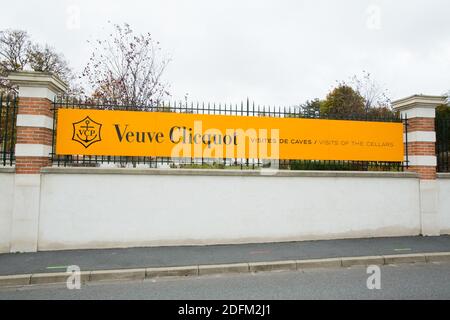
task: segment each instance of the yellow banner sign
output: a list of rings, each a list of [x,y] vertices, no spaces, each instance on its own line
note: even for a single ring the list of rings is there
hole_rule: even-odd
[[[382,161],[403,161],[403,125],[399,123],[332,120],[316,119],[258,117],[241,116],[191,114],[164,112],[115,111],[80,109],[58,109],[58,115],[56,141],[56,154],[64,155],[155,156],[161,157],[226,158],[329,160]]]

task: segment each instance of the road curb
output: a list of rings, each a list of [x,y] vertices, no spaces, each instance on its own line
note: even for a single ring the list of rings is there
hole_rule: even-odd
[[[167,277],[193,276],[198,276],[199,272],[199,266],[182,266],[180,267],[156,267],[146,268],[146,278]]]
[[[14,275],[0,276],[0,288],[2,287],[15,286],[20,286],[29,285],[30,283],[31,274],[24,274],[20,275]]]
[[[202,265],[167,267],[156,267],[125,269],[81,271],[81,283],[92,282],[128,280],[137,280],[152,279],[172,277],[185,277],[237,273],[250,273],[280,271],[289,271],[309,269],[347,267],[357,266],[378,265],[422,263],[445,262],[450,261],[450,252],[435,252],[431,253],[401,254],[391,255],[369,256],[316,259],[274,261],[207,265]],[[13,287],[20,287],[29,285],[52,284],[65,283],[71,274],[62,272],[55,273],[43,273],[10,275],[0,276],[0,288]]]
[[[199,276],[204,275],[221,274],[234,273],[248,273],[249,271],[249,264],[247,263],[235,263],[231,264],[226,264],[204,265],[199,265],[198,268],[198,274]]]
[[[129,280],[144,280],[146,276],[146,268],[138,268],[136,269],[130,269],[108,270],[101,270],[91,271],[90,274],[89,281],[95,282],[98,281],[106,281]]]
[[[324,259],[316,259],[298,260],[296,261],[297,269],[300,270],[304,269],[321,268],[332,268],[341,267],[342,265],[341,258],[328,258]]]
[[[385,262],[385,264],[390,264],[409,263],[415,263],[420,262],[424,263],[426,262],[426,258],[425,254],[399,254],[397,255],[392,255],[384,256]]]
[[[439,253],[430,253],[425,255],[426,261],[429,262],[449,261],[450,261],[450,252],[441,252]]]
[[[249,263],[249,272],[260,272],[281,271],[292,271],[297,270],[297,264],[295,260],[285,260],[287,261],[283,261],[261,262],[255,262]]]
[[[341,258],[342,267],[348,267],[362,265],[360,266],[375,265],[382,265],[386,264],[386,260],[384,256],[363,256],[359,257],[351,257]]]
[[[65,272],[59,272],[55,273],[41,273],[31,274],[30,280],[29,284],[33,285],[36,284],[51,284],[62,283],[66,282],[70,274]],[[81,282],[84,283],[90,280],[89,278],[90,274],[90,272],[81,272],[80,274]]]

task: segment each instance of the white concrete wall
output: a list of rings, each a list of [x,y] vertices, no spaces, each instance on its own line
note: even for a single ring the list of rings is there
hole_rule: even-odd
[[[439,222],[441,230],[440,229],[441,234],[450,234],[450,176],[446,177],[448,178],[437,179],[438,187],[438,200]]]
[[[420,231],[419,179],[415,178],[372,177],[362,173],[355,177],[327,177],[232,176],[134,174],[81,174],[47,173],[42,175],[42,183],[38,246],[39,250],[75,248],[93,248],[188,244],[204,244],[258,242],[363,237],[418,235]]]
[[[13,207],[14,187],[14,181],[15,173],[6,173],[0,172],[0,253],[9,252],[10,247],[11,233],[11,228]]]

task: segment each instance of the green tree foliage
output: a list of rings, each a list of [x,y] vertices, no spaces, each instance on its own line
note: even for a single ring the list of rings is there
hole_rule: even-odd
[[[363,97],[356,91],[350,86],[345,84],[340,84],[330,92],[327,96],[325,100],[320,107],[320,111],[321,115],[329,115],[352,116],[363,115],[365,112],[365,101]]]
[[[367,116],[371,118],[392,118],[396,116],[396,112],[395,112],[391,109],[389,107],[383,106],[379,106],[381,107],[373,107],[367,110]]]
[[[350,84],[343,81],[338,84],[327,96],[325,100],[321,102],[317,101],[320,106],[320,115],[325,116],[360,117],[365,116],[373,118],[393,118],[395,114],[390,107],[390,100],[387,94],[387,90],[385,90],[375,81],[371,77],[370,73],[364,72],[362,80],[356,76],[352,77]]]
[[[303,116],[305,117],[312,118],[316,118],[320,116],[320,113],[321,107],[323,103],[324,102],[319,99],[316,99],[312,100],[307,100],[304,104],[300,105],[300,109]]]
[[[363,71],[363,76],[359,77],[355,75],[351,78],[349,82],[342,81],[329,93],[324,101],[320,102],[315,100],[317,104],[320,104],[320,115],[325,116],[358,117],[366,116],[373,118],[392,118],[395,114],[390,107],[390,101],[387,90],[382,88],[372,77],[370,73]]]
[[[442,104],[436,108],[436,116],[442,118],[450,118],[450,106],[447,104]]]

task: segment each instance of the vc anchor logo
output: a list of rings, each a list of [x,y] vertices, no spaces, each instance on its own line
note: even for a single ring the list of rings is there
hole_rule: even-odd
[[[101,141],[101,130],[102,124],[98,123],[93,120],[87,115],[83,120],[73,123],[73,135],[72,140],[78,142],[87,148],[94,143]]]

